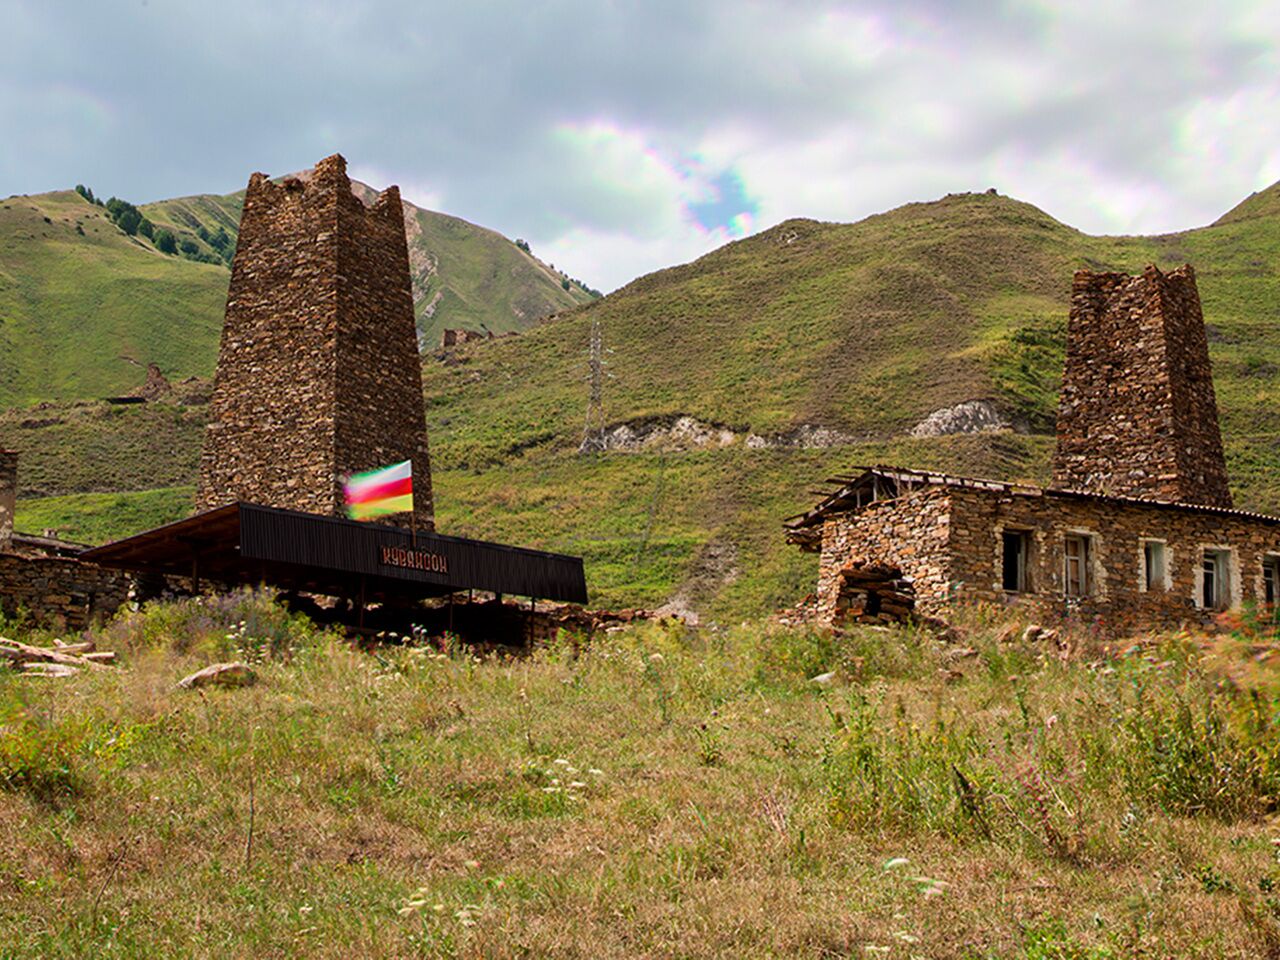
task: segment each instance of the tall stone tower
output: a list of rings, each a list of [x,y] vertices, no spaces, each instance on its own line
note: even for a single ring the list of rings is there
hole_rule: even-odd
[[[203,511],[236,500],[321,514],[343,513],[342,481],[345,475],[409,459],[413,461],[415,518],[420,528],[433,528],[433,506],[421,374],[402,207],[397,187],[390,187],[369,207],[353,195],[344,159],[336,154],[318,163],[307,183],[293,177],[278,185],[259,172],[249,178],[233,265],[210,416],[203,446],[196,508]],[[389,523],[408,525],[408,514],[384,518]]]
[[[1149,265],[1141,276],[1081,271],[1074,275],[1065,367],[1057,426],[1057,446],[1054,462],[1054,486],[1094,493],[1231,507],[1206,335],[1193,269],[1186,264],[1166,274]]]

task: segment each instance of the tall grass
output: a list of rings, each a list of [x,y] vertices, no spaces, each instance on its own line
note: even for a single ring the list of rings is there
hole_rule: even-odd
[[[96,638],[122,653],[122,667],[53,683],[0,672],[0,954],[6,957],[283,956],[861,956],[998,957],[1259,956],[1280,930],[1280,871],[1271,842],[1275,784],[1277,677],[1255,659],[1256,639],[1171,638],[1076,663],[1020,642],[999,643],[997,622],[966,626],[968,652],[913,632],[860,630],[844,634],[752,623],[726,628],[647,623],[589,641],[567,636],[521,657],[481,657],[444,637],[362,652],[250,592],[216,600],[147,605],[102,628]],[[191,669],[228,656],[253,658],[261,682],[242,690],[178,691],[174,682]]]

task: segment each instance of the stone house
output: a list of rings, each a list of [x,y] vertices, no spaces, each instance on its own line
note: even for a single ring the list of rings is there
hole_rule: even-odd
[[[1233,509],[1227,480],[1204,327],[1193,271],[1186,265],[1165,275],[1151,266],[1140,276],[1077,272],[1073,288],[1052,485],[1043,487],[883,466],[835,479],[839,486],[808,512],[786,522],[788,541],[820,554],[816,612],[822,622],[899,620],[913,611],[936,616],[956,602],[983,601],[1018,606],[1039,617],[1087,623],[1106,635],[1206,622],[1220,611],[1251,604],[1273,617],[1280,588],[1280,518]]]

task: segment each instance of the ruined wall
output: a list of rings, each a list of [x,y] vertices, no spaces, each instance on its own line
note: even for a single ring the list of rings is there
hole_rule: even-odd
[[[18,452],[10,450],[0,450],[0,552],[10,549],[14,531],[14,518],[16,505],[17,483]]]
[[[1074,277],[1063,382],[1057,425],[1057,449],[1054,460],[1054,486],[1109,495],[1126,496],[1231,506],[1206,337],[1194,272],[1188,264],[1164,275],[1152,265],[1140,276],[1080,271]]]
[[[250,178],[244,205],[201,464],[196,509],[205,510],[236,500],[323,514],[343,513],[342,478],[347,474],[412,459],[414,468],[415,515],[420,527],[431,529],[433,516],[427,435],[402,205],[396,187],[383,192],[369,209],[353,195],[342,156],[321,160],[307,184],[294,178],[277,185],[258,172]],[[382,519],[397,526],[409,522],[405,514]]]
[[[56,629],[83,630],[94,620],[110,617],[127,600],[130,584],[129,575],[70,558],[52,557],[30,557],[3,552],[0,556],[0,608],[9,616],[25,610],[38,624]]]
[[[1017,605],[1050,619],[1071,619],[1089,624],[1105,635],[1122,635],[1156,628],[1208,623],[1215,613],[1199,607],[1201,563],[1205,549],[1229,548],[1229,578],[1234,605],[1262,598],[1262,561],[1265,554],[1280,555],[1280,526],[1250,519],[1112,501],[1045,496],[1022,496],[968,489],[952,489],[950,575],[957,598]],[[1006,529],[1028,531],[1031,543],[1028,566],[1029,592],[1011,595],[1002,589],[1002,534]],[[1064,598],[1064,537],[1072,532],[1089,535],[1091,595],[1069,601]],[[1145,591],[1143,543],[1147,538],[1165,542],[1167,586]]]
[[[950,491],[944,487],[927,487],[897,499],[874,502],[859,513],[833,514],[823,524],[816,612],[819,619],[830,622],[834,619],[840,599],[841,572],[850,562],[863,561],[899,568],[914,586],[916,610],[928,614],[939,613],[944,609],[949,596],[951,536]]]

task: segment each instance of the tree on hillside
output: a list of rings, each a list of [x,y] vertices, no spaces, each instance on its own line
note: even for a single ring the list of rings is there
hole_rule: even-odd
[[[95,198],[91,189],[82,184],[77,184],[75,187],[75,192],[90,203],[96,203]]]
[[[154,231],[154,224],[144,216],[138,226],[138,233],[147,238],[152,238]]]
[[[177,242],[173,233],[163,227],[154,232],[153,241],[157,249],[166,254],[174,254],[177,250]]]
[[[137,234],[141,223],[144,218],[135,205],[115,197],[108,199],[106,206],[109,218],[126,234],[132,236]]]

